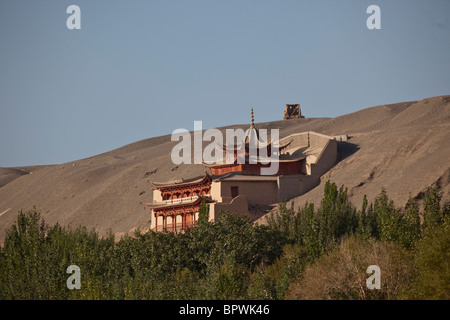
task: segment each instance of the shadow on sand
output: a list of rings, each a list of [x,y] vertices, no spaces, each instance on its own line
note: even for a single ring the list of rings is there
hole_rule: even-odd
[[[337,164],[343,160],[357,152],[360,148],[358,145],[351,143],[347,141],[338,141],[337,147],[338,149],[338,159],[336,164]]]

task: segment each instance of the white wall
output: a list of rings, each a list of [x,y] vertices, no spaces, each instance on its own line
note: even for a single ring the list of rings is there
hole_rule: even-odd
[[[233,199],[230,203],[210,203],[210,216],[209,221],[215,221],[218,217],[220,211],[233,213],[234,214],[245,215],[249,215],[247,197],[244,195],[239,195]]]

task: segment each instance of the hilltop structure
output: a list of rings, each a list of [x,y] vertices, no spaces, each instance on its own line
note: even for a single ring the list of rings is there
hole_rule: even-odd
[[[228,163],[224,160],[222,164],[204,164],[208,172],[203,176],[178,181],[164,182],[153,182],[153,202],[144,204],[152,211],[151,229],[157,231],[167,230],[177,232],[192,228],[197,222],[199,209],[203,201],[209,204],[209,221],[215,221],[220,211],[227,211],[239,214],[249,215],[248,205],[269,205],[301,195],[308,191],[320,183],[320,177],[335,165],[338,157],[337,140],[333,137],[310,131],[293,134],[273,142],[260,141],[259,132],[254,125],[252,109],[252,116],[250,128],[246,131],[245,140],[240,145],[222,147],[223,158],[234,157],[234,162]],[[270,165],[262,161],[261,154],[272,154],[277,151],[277,156],[274,161],[278,161],[278,171],[273,175],[261,175],[262,170]],[[257,145],[258,154],[253,155],[249,152],[251,142]],[[245,157],[244,163],[237,161],[238,155]],[[277,149],[272,145],[277,142]],[[232,154],[227,153],[231,148]]]
[[[301,113],[301,111],[300,104],[286,104],[286,107],[284,111],[283,112],[283,120],[294,119],[304,118],[304,117]]]

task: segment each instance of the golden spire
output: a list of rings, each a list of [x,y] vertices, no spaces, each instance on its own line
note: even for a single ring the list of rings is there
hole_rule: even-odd
[[[251,108],[251,127],[254,127],[254,121],[253,108]]]

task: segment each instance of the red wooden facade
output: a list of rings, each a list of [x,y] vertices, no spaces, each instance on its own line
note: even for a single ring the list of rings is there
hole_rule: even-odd
[[[155,224],[154,231],[159,231],[166,230],[176,232],[191,229],[196,223],[196,214],[200,207],[205,196],[209,195],[211,190],[211,178],[208,174],[203,179],[180,184],[173,184],[164,186],[160,186],[156,188],[161,192],[162,202],[151,205],[154,214]],[[171,217],[172,223],[168,223],[168,217]],[[162,220],[162,224],[157,223]],[[180,220],[182,222],[176,222]]]
[[[231,172],[239,172],[246,175],[261,175],[261,168],[270,167],[271,163],[267,164],[255,163],[257,164],[235,164],[213,165],[210,166],[205,164],[209,169],[213,175],[220,175]],[[282,175],[297,174],[301,173],[302,163],[305,159],[297,159],[299,160],[287,161],[280,161],[279,164],[277,175]]]
[[[202,199],[200,196],[195,203],[184,204],[180,204],[176,205],[170,207],[158,208],[153,209],[154,213],[154,217],[156,220],[154,231],[161,231],[165,230],[175,232],[191,229],[196,223],[195,214],[199,209],[201,205]],[[173,219],[171,223],[167,222],[169,216]],[[176,222],[180,220],[176,218],[181,215],[181,222]],[[162,220],[161,224],[157,223]]]

